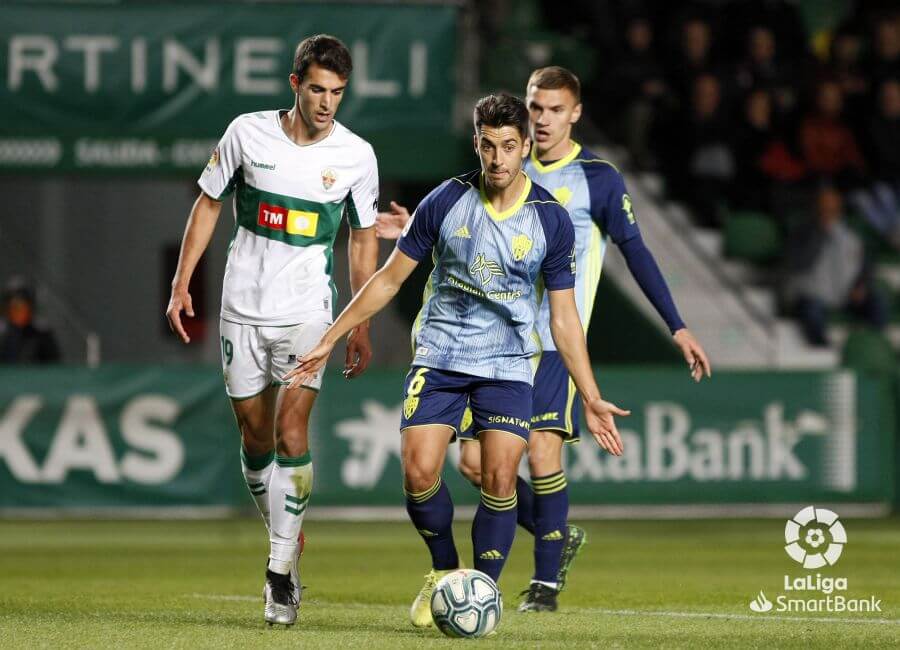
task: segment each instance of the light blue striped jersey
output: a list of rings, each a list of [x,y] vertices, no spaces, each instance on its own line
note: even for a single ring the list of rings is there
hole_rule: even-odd
[[[571,219],[561,205],[545,190],[526,177],[525,189],[516,204],[498,214],[485,197],[480,170],[444,181],[420,203],[397,244],[400,251],[418,262],[431,255],[435,264],[426,287],[422,309],[414,325],[415,365],[459,372],[481,377],[532,383],[534,361],[540,348],[534,328],[540,301],[538,283],[548,290],[571,289],[575,284],[574,233]]]
[[[534,182],[546,188],[568,211],[575,229],[577,274],[575,289],[576,302],[585,332],[590,320],[608,238],[620,245],[640,233],[633,214],[631,203],[622,175],[612,164],[573,142],[573,147],[569,154],[555,162],[544,164],[537,160],[534,147],[524,169]],[[545,295],[540,308],[537,326],[542,348],[549,351],[557,349],[550,334],[549,301]]]

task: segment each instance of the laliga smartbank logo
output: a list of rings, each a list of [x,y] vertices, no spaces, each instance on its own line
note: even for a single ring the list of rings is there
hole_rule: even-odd
[[[872,595],[867,598],[851,598],[844,594],[849,588],[849,578],[824,575],[818,573],[795,576],[784,575],[783,592],[775,597],[774,602],[768,598],[762,589],[749,605],[751,610],[758,613],[775,612],[807,612],[852,613],[881,612],[881,600]],[[786,522],[784,536],[786,554],[805,569],[811,570],[834,566],[840,557],[848,540],[846,531],[837,514],[831,510],[809,506],[800,511]]]
[[[785,550],[790,557],[807,569],[817,569],[837,562],[847,541],[847,534],[836,513],[826,509],[808,506],[786,522],[785,531]]]

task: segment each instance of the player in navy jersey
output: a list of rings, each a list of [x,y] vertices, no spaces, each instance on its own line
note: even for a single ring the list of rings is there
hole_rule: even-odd
[[[704,351],[680,317],[657,264],[643,242],[622,175],[611,163],[601,158],[571,139],[572,128],[581,116],[580,84],[573,72],[554,66],[533,71],[526,89],[533,147],[524,168],[533,181],[548,189],[569,212],[576,232],[576,301],[582,325],[587,332],[608,238],[618,245],[636,281],[667,324],[696,381],[710,374],[710,365]],[[568,502],[567,483],[562,467],[563,443],[579,441],[579,399],[549,332],[549,304],[544,300],[536,325],[543,351],[534,381],[532,427],[528,453],[532,487],[520,478],[517,485],[519,523],[535,535],[535,573],[519,609],[523,611],[554,611],[573,559],[587,539],[582,528],[567,524]],[[478,441],[462,426],[460,471],[477,486],[482,481]],[[395,238],[409,217],[404,207],[392,202],[391,212],[379,214],[375,232],[384,238]]]
[[[481,499],[472,527],[475,568],[497,580],[513,542],[517,518],[517,467],[528,440],[532,413],[532,364],[540,348],[535,331],[537,313],[544,299],[548,302],[550,335],[583,400],[588,428],[603,449],[620,456],[623,447],[612,416],[628,413],[601,399],[591,368],[574,293],[576,271],[574,229],[566,209],[521,171],[529,151],[528,112],[524,102],[507,94],[480,99],[474,111],[474,143],[482,169],[444,181],[421,202],[390,257],[324,335],[322,341],[286,376],[295,386],[322,367],[340,335],[384,308],[419,262],[431,256],[435,264],[427,284],[425,300],[415,326],[415,358],[406,380],[401,423],[404,484],[409,516],[431,552],[432,568],[410,612],[414,626],[431,625],[430,596],[437,579],[460,566],[452,534],[453,504],[440,475],[448,444],[456,437],[467,403],[471,409],[472,435],[480,441]]]

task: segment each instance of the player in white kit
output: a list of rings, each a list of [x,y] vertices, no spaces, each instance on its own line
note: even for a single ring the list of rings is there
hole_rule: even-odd
[[[241,433],[241,464],[246,483],[266,523],[271,543],[264,589],[266,622],[293,625],[299,608],[298,539],[312,488],[313,471],[308,442],[309,415],[322,381],[321,371],[298,391],[281,391],[282,378],[321,337],[332,321],[337,296],[333,281],[333,243],[343,217],[350,224],[349,257],[351,286],[355,294],[377,268],[377,243],[373,227],[377,209],[378,191],[377,163],[372,147],[334,119],[352,70],[351,54],[339,39],[321,34],[306,39],[297,46],[290,83],[295,99],[291,110],[275,110],[239,115],[228,127],[198,181],[201,191],[189,217],[166,315],[173,330],[186,342],[190,342],[181,322],[181,312],[194,316],[188,284],[198,261],[210,241],[224,198],[233,193],[235,224],[224,276],[220,326],[224,380]],[[363,372],[372,356],[367,323],[349,334],[344,375],[351,378]]]

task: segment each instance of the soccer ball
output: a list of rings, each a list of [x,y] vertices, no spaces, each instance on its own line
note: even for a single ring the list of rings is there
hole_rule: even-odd
[[[503,606],[498,586],[489,576],[479,571],[468,569],[461,569],[444,576],[436,585],[431,598],[431,610],[434,621],[440,631],[449,637],[459,637],[474,638],[485,636],[496,628],[501,618]]]

